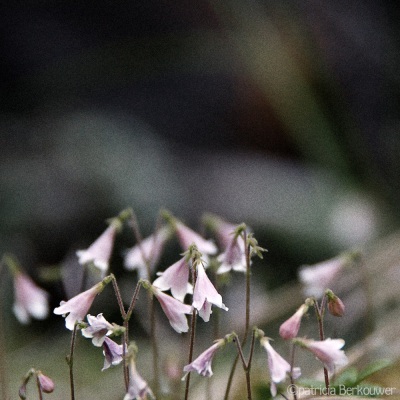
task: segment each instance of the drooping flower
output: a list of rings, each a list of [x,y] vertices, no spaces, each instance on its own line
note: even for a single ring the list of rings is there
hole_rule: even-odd
[[[285,340],[292,339],[296,337],[298,333],[303,315],[307,312],[308,308],[307,304],[303,304],[291,317],[281,324],[279,331],[280,336]]]
[[[39,383],[40,389],[45,393],[52,393],[54,390],[55,385],[54,384],[53,380],[49,377],[45,375],[40,371],[38,371],[37,374],[37,379]]]
[[[92,338],[93,345],[97,347],[101,347],[104,341],[106,336],[110,335],[113,331],[113,325],[104,318],[102,312],[95,317],[89,314],[87,315],[87,319],[89,326],[81,330],[83,336],[87,338]]]
[[[203,266],[202,261],[197,264],[197,277],[195,285],[193,292],[193,302],[192,306],[197,309],[200,316],[205,322],[209,322],[210,314],[212,313],[211,309],[211,305],[213,304],[227,311],[229,309],[222,303],[222,297],[217,291],[212,283],[208,277]]]
[[[148,279],[147,268],[147,263],[151,270],[158,262],[161,256],[163,248],[171,233],[169,227],[163,227],[152,235],[141,241],[141,243],[137,244],[126,252],[124,258],[124,265],[127,270],[138,270],[139,277],[143,279]]]
[[[215,244],[212,240],[207,240],[181,222],[176,220],[175,227],[178,239],[183,250],[185,251],[191,246],[189,245],[195,244],[197,248],[202,254],[207,255],[212,255],[217,253],[217,248]]]
[[[153,283],[154,286],[158,287],[161,291],[165,291],[170,289],[172,296],[179,300],[183,303],[186,294],[192,292],[192,287],[189,281],[189,266],[185,256],[178,261],[166,269],[164,272],[158,273],[160,275]]]
[[[67,314],[65,321],[66,329],[73,330],[76,322],[80,322],[84,319],[88,312],[97,294],[101,293],[107,283],[111,281],[111,277],[106,277],[99,283],[95,285],[91,288],[75,296],[66,302],[61,300],[60,306],[54,309],[55,314],[64,316]]]
[[[220,274],[228,272],[232,270],[240,272],[246,272],[246,261],[245,248],[243,240],[239,237],[232,236],[231,240],[224,252],[219,255],[217,259],[221,264],[217,270],[217,274]]]
[[[210,347],[202,353],[191,363],[187,365],[182,369],[186,372],[185,376],[182,379],[186,377],[187,373],[194,371],[203,376],[207,377],[211,377],[213,374],[211,367],[212,361],[216,351],[226,343],[225,339],[219,339]]]
[[[322,341],[316,341],[311,339],[307,339],[295,338],[294,343],[298,344],[302,347],[310,351],[323,363],[325,367],[329,372],[333,373],[335,369],[335,366],[343,366],[348,363],[348,359],[343,350],[341,350],[345,343],[344,339],[331,339],[329,338]]]
[[[108,270],[109,265],[109,261],[112,253],[115,238],[118,228],[118,224],[111,223],[105,231],[85,250],[78,250],[76,253],[79,259],[79,263],[83,265],[92,262],[100,270],[103,277],[104,277]]]
[[[125,396],[123,400],[147,400],[148,396],[152,399],[156,399],[152,391],[149,387],[147,383],[141,376],[138,372],[136,366],[133,355],[132,357],[131,355],[129,365],[129,382],[128,391]]]
[[[158,288],[152,285],[150,290],[151,290],[158,300],[173,329],[178,333],[187,332],[189,329],[187,321],[185,314],[192,314],[192,307],[188,305],[183,303],[175,298],[164,293]]]
[[[262,337],[260,340],[261,345],[264,347],[267,352],[268,360],[268,364],[270,375],[271,382],[270,387],[271,393],[274,398],[277,393],[277,389],[276,384],[281,382],[285,380],[287,374],[290,374],[291,370],[290,364],[281,356],[274,350],[270,343],[269,344],[270,339],[266,337]],[[301,374],[300,368],[294,367],[292,373],[293,379],[297,379]]]
[[[107,337],[105,337],[102,345],[103,347],[103,355],[105,356],[104,365],[102,369],[102,371],[103,371],[113,365],[117,365],[121,363],[123,359],[123,345],[120,345],[115,342],[111,339]]]
[[[360,255],[356,252],[352,253],[347,253],[326,261],[310,266],[303,266],[299,272],[299,279],[304,286],[305,296],[314,296],[317,298],[321,298],[324,294],[326,289],[332,286],[333,282],[339,277],[344,268],[352,263]]]
[[[48,293],[35,284],[35,282],[26,274],[18,270],[14,275],[14,297],[13,312],[20,323],[25,324],[29,323],[31,318],[32,317],[39,320],[45,319],[48,315],[49,310],[48,299]]]

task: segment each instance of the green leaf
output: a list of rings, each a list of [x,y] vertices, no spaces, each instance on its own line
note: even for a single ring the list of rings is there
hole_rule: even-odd
[[[393,363],[389,360],[387,359],[383,359],[374,362],[370,364],[361,371],[360,371],[358,375],[357,380],[355,383],[356,384],[361,382],[371,375],[391,365]]]
[[[347,388],[347,386],[351,387],[355,385],[358,381],[359,374],[358,373],[356,367],[352,367],[345,370],[338,376],[336,378],[334,381],[334,386],[345,385]]]

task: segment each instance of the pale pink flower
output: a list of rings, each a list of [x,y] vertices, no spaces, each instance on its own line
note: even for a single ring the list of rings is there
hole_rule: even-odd
[[[170,235],[170,229],[167,227],[163,227],[152,235],[142,240],[140,244],[137,244],[126,252],[124,258],[124,267],[128,270],[138,270],[139,277],[143,279],[148,279],[147,268],[148,263],[151,270],[158,262],[161,256],[165,243]]]
[[[111,256],[114,244],[115,237],[117,230],[117,225],[112,223],[111,223],[108,228],[104,231],[98,239],[94,242],[85,250],[78,250],[76,253],[79,259],[79,263],[83,265],[92,262],[100,270],[103,277],[104,277],[108,270],[109,265],[109,261]]]
[[[103,343],[103,355],[105,356],[104,365],[102,369],[102,371],[103,371],[113,365],[117,365],[121,363],[123,359],[123,345],[119,345],[108,337],[105,337]]]
[[[217,252],[217,248],[215,244],[212,240],[207,240],[191,229],[179,221],[176,221],[175,226],[178,239],[183,250],[185,251],[193,244],[195,244],[199,252],[205,255],[212,255]]]
[[[48,293],[35,284],[33,280],[26,274],[19,271],[14,274],[14,299],[13,312],[20,323],[26,324],[30,322],[30,317],[41,320],[45,319],[47,316],[49,311],[48,300]]]
[[[147,383],[141,376],[138,372],[134,360],[131,356],[129,367],[129,384],[128,391],[125,396],[123,400],[145,400],[149,397],[151,399],[156,399],[152,391],[149,387]]]
[[[340,274],[343,269],[348,262],[347,258],[342,256],[316,264],[312,266],[303,266],[299,272],[299,280],[303,283],[306,296],[314,296],[320,299],[324,294],[326,289],[330,287]]]
[[[322,341],[317,341],[310,339],[305,339],[297,338],[294,342],[307,349],[313,353],[324,365],[327,370],[332,373],[334,372],[336,366],[343,366],[348,363],[348,359],[343,350],[339,350],[344,346],[345,342],[343,339],[331,339],[329,338]]]
[[[286,340],[288,339],[292,339],[296,337],[298,333],[303,315],[307,312],[308,308],[307,304],[303,304],[292,316],[283,323],[281,325],[279,331],[280,336],[284,339]]]
[[[192,314],[192,307],[188,305],[183,303],[175,298],[164,293],[161,290],[154,286],[152,286],[152,291],[158,300],[173,329],[178,333],[187,332],[189,329],[187,321],[185,314]]]
[[[39,383],[40,389],[45,393],[52,393],[54,390],[55,385],[54,384],[53,380],[49,377],[45,375],[40,371],[37,374],[37,379]]]
[[[95,317],[89,314],[87,315],[87,319],[89,326],[81,330],[83,336],[87,338],[92,338],[93,345],[97,347],[101,347],[104,341],[106,336],[110,335],[113,331],[113,325],[104,318],[102,312]]]
[[[197,277],[195,285],[193,292],[193,302],[192,306],[197,309],[200,316],[205,322],[209,322],[210,314],[212,313],[211,308],[211,303],[227,311],[229,309],[222,303],[222,297],[217,291],[212,283],[208,277],[206,273],[202,263],[200,261],[197,265]]]
[[[210,347],[202,353],[191,363],[185,366],[183,370],[186,372],[185,376],[181,379],[184,379],[188,373],[194,371],[203,376],[207,377],[211,377],[213,374],[211,367],[212,360],[217,350],[225,344],[225,340],[223,339],[218,340]]]
[[[273,349],[267,337],[262,337],[260,340],[261,345],[264,347],[267,352],[268,360],[268,364],[270,375],[271,382],[270,386],[271,393],[274,398],[277,393],[277,389],[276,384],[281,382],[285,380],[287,375],[291,373],[291,367],[289,363]],[[292,371],[293,379],[297,379],[301,374],[300,368],[296,367]]]
[[[224,252],[219,255],[217,259],[221,264],[217,270],[217,274],[220,274],[228,272],[232,270],[240,272],[246,272],[246,261],[245,248],[243,240],[241,237],[236,237],[232,236],[230,241]]]
[[[84,319],[88,312],[97,294],[99,294],[103,289],[105,285],[102,281],[91,288],[75,296],[66,302],[61,300],[60,306],[54,309],[54,314],[66,316],[64,315],[68,314],[65,320],[66,328],[70,330],[73,330],[76,322],[80,322]]]
[[[192,287],[189,281],[189,266],[187,262],[185,257],[184,257],[172,265],[163,272],[158,273],[159,277],[152,284],[157,287],[162,291],[171,290],[171,295],[182,302],[183,302],[186,294],[192,292]]]

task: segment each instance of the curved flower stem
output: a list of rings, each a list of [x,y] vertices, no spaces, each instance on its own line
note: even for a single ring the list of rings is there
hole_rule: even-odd
[[[152,357],[153,364],[153,368],[154,386],[153,388],[156,395],[159,393],[159,367],[158,369],[159,364],[158,359],[159,359],[158,346],[156,331],[157,331],[155,313],[155,307],[154,298],[150,293],[149,298],[150,320],[150,331],[152,351],[153,359]]]
[[[70,348],[70,353],[68,357],[67,355],[67,362],[69,366],[70,385],[71,399],[71,400],[75,400],[74,376],[73,366],[74,362],[74,355],[75,345],[76,335],[78,327],[78,323],[75,323],[74,328],[72,332]]]
[[[317,317],[319,329],[319,333],[320,339],[322,342],[325,338],[323,321],[325,312],[326,302],[326,295],[324,295],[320,306],[318,305],[317,301],[314,301],[314,306]],[[329,391],[330,383],[328,370],[324,367],[324,376],[325,384],[327,391],[327,392],[329,396]]]
[[[39,400],[43,400],[43,395],[39,379],[38,375],[36,379],[37,383],[37,386],[38,390]]]
[[[245,245],[246,272],[246,299],[245,322],[245,331],[243,339],[241,343],[242,348],[246,344],[247,338],[249,332],[250,320],[250,278],[251,274],[250,267],[250,250],[249,246],[247,242],[247,234],[245,229],[243,233],[243,238]],[[233,378],[236,368],[239,357],[239,355],[237,355],[232,365],[230,373],[228,380],[224,398],[224,400],[228,400]]]
[[[126,312],[123,303],[121,294],[115,277],[114,274],[111,274],[112,280],[113,289],[116,296],[120,311],[122,318],[125,319],[126,317]]]
[[[246,361],[244,357],[243,350],[241,344],[239,343],[239,339],[237,335],[235,333],[234,340],[237,346],[238,352],[238,354],[242,362],[242,365],[245,372],[246,380],[247,395],[247,399],[250,400],[252,399],[251,384],[250,373],[251,369],[251,365],[254,349],[255,335],[253,331],[252,341],[251,345],[249,358],[247,362]]]

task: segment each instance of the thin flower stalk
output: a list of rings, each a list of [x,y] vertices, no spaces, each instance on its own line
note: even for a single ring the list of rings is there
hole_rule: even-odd
[[[67,362],[69,367],[70,387],[71,400],[75,400],[75,395],[74,376],[74,372],[73,368],[74,364],[74,354],[76,338],[76,335],[78,327],[78,323],[75,322],[74,327],[72,331],[71,341],[70,348],[70,353],[68,357],[67,355]]]

